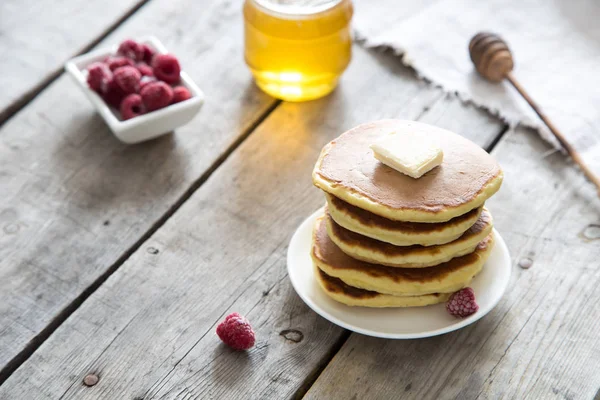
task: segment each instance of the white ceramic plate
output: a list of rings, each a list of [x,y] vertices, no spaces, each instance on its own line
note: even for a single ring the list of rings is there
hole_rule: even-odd
[[[295,290],[305,303],[324,318],[342,327],[358,333],[378,337],[396,339],[408,339],[421,338],[439,335],[456,330],[473,323],[483,317],[497,304],[507,288],[511,273],[511,260],[506,244],[495,229],[495,246],[481,273],[476,276],[470,286],[474,289],[479,309],[475,314],[463,319],[458,319],[448,314],[443,303],[424,307],[408,308],[381,308],[351,307],[337,302],[326,295],[316,281],[312,260],[310,255],[312,230],[316,218],[323,213],[322,208],[309,217],[298,227],[289,244],[287,264],[289,277]]]

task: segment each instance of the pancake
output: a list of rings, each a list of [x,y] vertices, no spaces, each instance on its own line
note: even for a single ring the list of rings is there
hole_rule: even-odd
[[[479,207],[500,188],[503,174],[497,162],[484,150],[469,140],[449,131],[419,122],[396,120],[382,120],[361,125],[343,134],[324,147],[313,171],[313,183],[321,189],[355,206],[391,220],[429,223],[447,221]],[[441,165],[433,169],[418,179],[414,179],[383,164],[375,158],[369,146],[376,141],[389,133],[402,131],[419,132],[428,137],[444,151],[444,159]]]
[[[457,239],[449,243],[427,247],[418,245],[406,246],[397,246],[366,237],[346,229],[337,224],[326,211],[325,221],[326,229],[331,240],[344,252],[354,258],[371,263],[400,268],[424,268],[434,266],[473,252],[479,243],[491,233],[493,226],[492,217],[488,210],[484,207],[477,221],[462,235]]]
[[[440,293],[417,296],[394,296],[357,288],[349,286],[339,279],[328,275],[318,268],[315,268],[315,273],[318,283],[328,296],[341,303],[351,306],[358,306],[382,308],[387,307],[413,307],[429,305],[447,301],[451,293]]]
[[[429,268],[406,269],[381,266],[354,259],[341,251],[329,237],[326,231],[324,218],[319,218],[315,224],[311,256],[315,265],[329,276],[341,279],[346,284],[354,287],[397,296],[415,296],[434,293],[451,293],[468,285],[474,276],[480,272],[493,247],[493,233],[481,241],[473,253],[453,259],[437,266]]]
[[[424,223],[397,221],[387,219],[352,205],[330,194],[326,194],[327,203],[330,215],[337,224],[353,232],[384,242],[399,246],[405,246],[416,245],[429,246],[447,243],[457,239],[477,221],[483,207],[476,208],[463,215],[454,218],[449,221],[440,223]]]

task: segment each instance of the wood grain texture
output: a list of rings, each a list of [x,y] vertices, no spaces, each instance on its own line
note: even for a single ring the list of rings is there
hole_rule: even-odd
[[[439,92],[418,81],[389,56],[356,49],[354,59],[339,88],[330,97],[309,103],[285,103],[278,107],[187,202],[92,296],[39,349],[0,389],[0,396],[73,399],[119,398],[279,399],[303,393],[302,386],[312,383],[311,374],[320,370],[345,333],[310,311],[294,292],[287,278],[285,255],[290,236],[300,222],[324,202],[323,195],[311,184],[311,170],[322,146],[343,131],[364,121],[388,117],[415,118],[431,107],[454,107],[457,117],[468,116],[474,127],[486,125],[486,116],[447,102]],[[216,323],[233,310],[247,315],[254,325],[258,339],[256,347],[247,353],[236,353],[222,346],[214,332]],[[477,131],[482,141],[489,141],[502,127],[491,122],[488,130]],[[100,382],[91,389],[81,384],[83,377],[92,372],[100,375]]]
[[[513,274],[508,291],[497,307],[482,320],[457,332],[423,340],[393,341],[352,335],[306,395],[306,399],[386,399],[390,398],[423,399],[553,399],[592,399],[600,387],[600,309],[597,305],[600,301],[600,245],[592,227],[600,221],[600,201],[595,195],[594,188],[560,154],[544,155],[550,148],[533,132],[520,129],[508,133],[493,152],[506,172],[503,188],[487,204],[494,215],[496,226],[506,240],[513,258]],[[526,264],[531,261],[531,269],[518,268],[519,263]]]
[[[69,0],[57,2],[51,1],[2,0],[0,4],[0,52],[3,56],[0,68],[0,123],[25,101],[32,96],[61,70],[65,61],[82,51],[145,2],[145,0],[93,0],[87,1]]]
[[[120,258],[182,198],[190,188],[202,182],[204,172],[212,170],[229,147],[234,146],[277,102],[256,89],[242,60],[240,4],[223,1],[180,0],[176,1],[152,1],[99,46],[111,45],[126,37],[148,33],[148,26],[180,60],[183,67],[206,93],[206,104],[194,121],[170,135],[141,145],[129,146],[117,142],[80,89],[66,76],[61,77],[24,109],[0,129],[0,268],[0,371],[29,344],[39,340],[38,335],[98,277],[121,262]]]

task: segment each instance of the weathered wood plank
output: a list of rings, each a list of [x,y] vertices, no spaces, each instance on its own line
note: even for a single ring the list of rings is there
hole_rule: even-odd
[[[600,309],[596,306],[600,301],[599,236],[592,226],[600,222],[600,202],[590,184],[559,154],[543,155],[550,148],[532,132],[520,129],[507,134],[494,151],[506,174],[503,189],[487,203],[494,214],[496,226],[507,242],[512,254],[514,264],[513,275],[508,291],[496,309],[479,322],[460,331],[429,339],[409,341],[386,341],[353,334],[325,370],[308,393],[307,399],[390,398],[423,399],[527,398],[536,399],[564,398],[575,399],[592,399],[600,387]],[[534,261],[529,270],[518,268],[518,262],[528,258]]]
[[[27,101],[61,70],[65,61],[84,50],[144,4],[148,0],[109,0],[101,1],[97,0],[85,1],[71,0],[58,2],[42,1],[3,0],[0,4],[0,52],[3,56],[0,72],[0,123]]]
[[[102,46],[147,33],[149,27],[180,58],[184,68],[206,92],[207,100],[204,109],[192,122],[172,135],[147,143],[134,146],[123,145],[115,139],[85,97],[67,76],[61,77],[21,112],[7,122],[0,131],[0,287],[0,371],[26,347],[43,340],[44,329],[100,276],[121,263],[121,258],[183,197],[189,189],[201,183],[205,172],[211,170],[228,148],[235,145],[277,103],[254,87],[244,63],[230,61],[240,58],[242,29],[239,5],[225,1],[152,1],[103,42]]]
[[[301,104],[285,103],[276,109],[188,201],[92,296],[39,349],[0,389],[0,396],[77,399],[115,398],[250,398],[290,398],[305,384],[311,384],[311,373],[319,370],[344,332],[307,309],[290,286],[285,270],[286,247],[292,232],[302,219],[323,203],[323,196],[311,184],[310,173],[321,147],[342,131],[364,121],[386,117],[415,118],[428,108],[451,107],[457,118],[468,118],[474,126],[480,126],[479,141],[488,142],[502,127],[495,122],[488,122],[487,116],[446,101],[439,92],[418,81],[389,55],[371,54],[357,48],[354,60],[342,81],[342,86],[328,98]],[[258,334],[258,345],[248,353],[232,352],[220,344],[214,332],[216,322],[233,310],[249,316]],[[90,371],[100,376],[100,383],[91,389],[83,386],[80,381]],[[302,333],[289,333],[287,340],[283,332],[289,328]]]

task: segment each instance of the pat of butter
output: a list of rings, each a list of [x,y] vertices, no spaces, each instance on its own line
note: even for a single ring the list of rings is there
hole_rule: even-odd
[[[370,146],[373,151],[376,158],[386,165],[396,170],[413,178],[418,179],[429,171],[442,163],[443,157],[443,152],[441,148],[437,146],[428,139],[426,135],[419,133],[412,134],[407,132],[393,133],[374,143]]]

